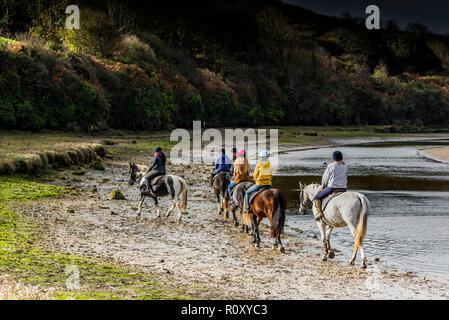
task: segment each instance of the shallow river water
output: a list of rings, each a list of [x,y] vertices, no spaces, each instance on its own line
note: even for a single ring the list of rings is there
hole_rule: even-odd
[[[449,139],[423,139],[421,140],[365,143],[289,151],[281,154],[279,158],[279,167],[273,184],[286,192],[289,202],[288,225],[303,230],[305,235],[320,235],[309,209],[307,216],[297,215],[298,203],[298,180],[305,183],[320,182],[322,173],[331,159],[332,152],[337,149],[341,151],[350,170],[350,176],[348,180],[348,188],[365,194],[371,202],[371,210],[368,222],[368,230],[364,245],[369,260],[380,259],[380,264],[388,268],[422,273],[431,277],[449,279],[449,164],[438,162],[424,157],[420,154],[420,150],[449,145]],[[349,259],[353,244],[353,240],[348,228],[335,228],[332,234],[332,246],[340,250],[342,255]]]

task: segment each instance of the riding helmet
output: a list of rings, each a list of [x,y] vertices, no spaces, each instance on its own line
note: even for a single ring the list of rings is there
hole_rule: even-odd
[[[259,153],[259,157],[262,158],[267,158],[269,157],[269,153],[267,151],[263,151]]]
[[[237,156],[245,156],[246,155],[246,151],[244,149],[240,149],[237,153]]]
[[[162,152],[162,148],[160,147],[156,147],[155,149],[155,153]]]
[[[342,161],[343,159],[343,154],[339,151],[335,151],[333,154],[333,160],[338,161]]]

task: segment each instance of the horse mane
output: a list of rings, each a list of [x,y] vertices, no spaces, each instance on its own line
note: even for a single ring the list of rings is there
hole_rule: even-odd
[[[317,183],[313,183],[308,185],[305,187],[310,189],[308,190],[312,190],[317,192],[314,194],[313,193],[313,197],[320,191],[321,187],[321,185]]]

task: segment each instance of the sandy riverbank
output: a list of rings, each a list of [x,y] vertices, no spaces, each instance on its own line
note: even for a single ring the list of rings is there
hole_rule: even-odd
[[[438,148],[423,150],[419,152],[424,156],[432,159],[435,160],[444,162],[449,163],[449,146],[447,147]]]
[[[40,244],[53,250],[110,261],[147,273],[168,287],[175,288],[194,298],[211,299],[439,299],[447,299],[448,284],[426,279],[421,275],[409,272],[404,273],[383,271],[368,253],[368,269],[362,269],[357,266],[348,266],[346,261],[350,259],[337,252],[335,260],[320,262],[320,241],[306,236],[298,229],[290,228],[287,219],[283,241],[287,252],[283,254],[271,250],[272,241],[265,225],[261,229],[261,249],[254,249],[249,234],[244,234],[234,227],[231,220],[217,215],[215,199],[207,182],[210,168],[203,166],[169,166],[169,172],[185,177],[189,185],[188,215],[178,222],[175,215],[168,218],[156,218],[152,202],[147,201],[143,209],[147,220],[137,222],[135,208],[138,202],[138,189],[127,185],[128,173],[127,163],[110,161],[104,172],[90,170],[77,182],[71,184],[84,190],[79,196],[62,199],[56,203],[49,199],[21,207],[22,212],[32,215],[42,221],[42,233]],[[121,189],[128,200],[120,201],[108,200],[110,190]],[[166,211],[170,204],[169,199],[162,199],[161,204]],[[63,185],[68,182],[64,179],[53,182]],[[89,191],[97,187],[98,193],[94,195]],[[72,208],[74,212],[68,215],[67,208]]]

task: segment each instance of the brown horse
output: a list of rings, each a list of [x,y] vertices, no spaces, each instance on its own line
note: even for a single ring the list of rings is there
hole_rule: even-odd
[[[220,215],[224,211],[226,211],[225,215],[227,219],[229,216],[229,212],[230,208],[228,203],[229,197],[227,190],[229,184],[231,180],[231,172],[220,172],[213,178],[212,185],[218,203],[218,207],[217,214]]]
[[[255,196],[254,200],[250,206],[254,235],[253,233],[254,238],[253,242],[257,248],[260,246],[259,224],[262,219],[266,217],[270,220],[271,228],[270,234],[275,240],[272,250],[276,250],[279,244],[280,253],[285,251],[285,250],[282,244],[280,236],[283,230],[285,219],[285,211],[287,206],[287,202],[286,198],[280,190],[276,189],[269,189],[262,191]]]

